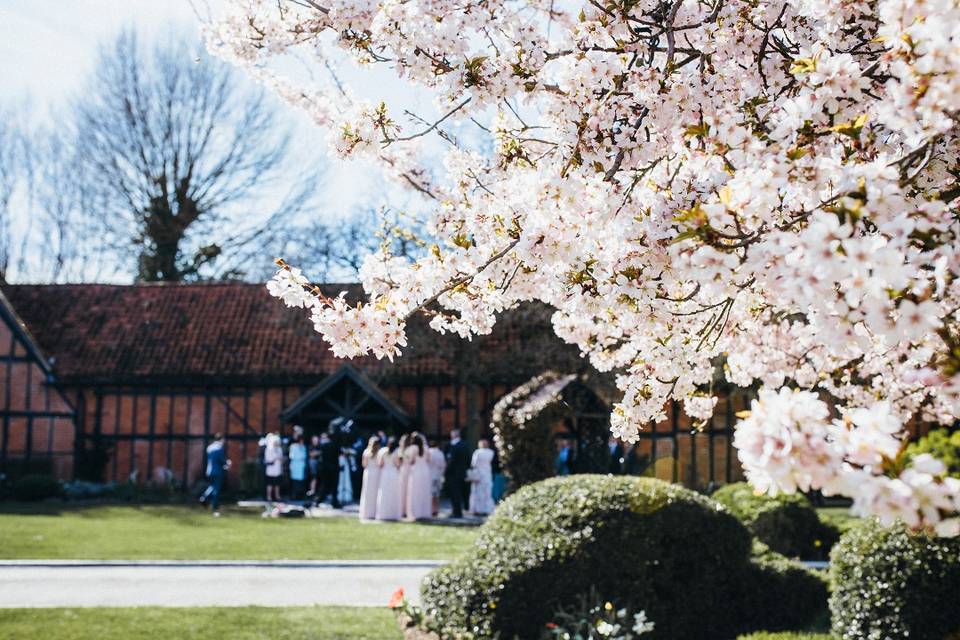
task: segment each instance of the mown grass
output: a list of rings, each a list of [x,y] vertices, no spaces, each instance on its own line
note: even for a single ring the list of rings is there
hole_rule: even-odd
[[[386,608],[316,607],[268,608],[262,607],[212,607],[189,608],[135,607],[127,608],[26,609],[0,609],[0,636],[7,640],[129,640],[133,639],[200,640],[400,640],[401,634],[393,613]]]
[[[477,529],[426,524],[388,523],[361,523],[355,518],[270,519],[262,517],[255,511],[226,510],[219,519],[196,506],[58,506],[49,504],[22,506],[8,504],[0,508],[0,559],[125,559],[191,560],[364,559],[451,559],[473,541]]]

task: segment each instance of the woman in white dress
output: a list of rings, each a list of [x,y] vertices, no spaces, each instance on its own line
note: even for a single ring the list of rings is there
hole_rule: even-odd
[[[410,473],[412,465],[411,460],[407,455],[407,450],[411,443],[411,434],[405,434],[400,437],[397,455],[400,459],[399,492],[402,517],[406,515],[407,493],[409,489],[410,479]]]
[[[362,454],[361,461],[363,468],[363,475],[361,492],[359,504],[359,516],[361,520],[371,520],[376,518],[377,500],[381,470],[376,458],[381,446],[378,436],[372,436],[368,441],[368,445]]]
[[[469,501],[469,511],[475,515],[486,515],[492,513],[494,506],[492,495],[492,463],[495,454],[490,448],[489,440],[481,439],[478,444],[478,448],[473,454],[471,464],[472,473],[474,480],[472,480]]]
[[[284,457],[280,437],[277,433],[271,433],[266,436],[265,441],[264,459],[266,482],[266,498],[268,502],[275,501],[280,502],[280,483],[282,478]]]
[[[407,448],[404,458],[410,460],[410,466],[409,487],[407,492],[406,517],[410,521],[432,517],[432,477],[429,459],[429,452],[425,438],[420,433],[414,433],[411,438],[411,444]]]
[[[387,440],[386,446],[381,447],[375,460],[380,469],[379,482],[376,504],[376,519],[381,521],[390,520],[399,520],[402,514],[401,510],[400,495],[398,442],[392,437]]]

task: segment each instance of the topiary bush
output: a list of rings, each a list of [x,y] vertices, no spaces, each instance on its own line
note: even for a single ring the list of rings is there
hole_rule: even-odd
[[[443,638],[538,638],[552,613],[577,602],[577,598],[593,589],[616,601],[618,607],[645,610],[655,627],[650,639],[716,640],[731,639],[740,633],[761,629],[803,629],[826,609],[826,590],[823,582],[799,566],[767,550],[765,558],[752,556],[752,538],[745,527],[711,500],[686,489],[654,479],[616,476],[579,475],[546,480],[524,487],[502,503],[481,530],[473,547],[464,557],[431,573],[422,585],[425,612],[441,626]]]
[[[833,633],[840,640],[885,640],[889,638],[909,638],[913,640],[951,640],[960,634],[960,544],[960,538],[933,538],[923,534],[912,533],[903,526],[885,527],[874,520],[867,520],[845,533],[832,552],[830,569],[833,588],[830,603]]]
[[[833,527],[822,522],[808,499],[801,494],[781,494],[777,496],[757,495],[748,483],[741,482],[726,485],[717,490],[711,497],[724,506],[739,520],[744,523],[754,536],[773,550],[789,557],[797,557],[810,560],[825,559],[840,533]]]
[[[754,539],[751,560],[754,569],[746,575],[743,582],[744,596],[750,600],[753,612],[757,612],[754,629],[760,628],[768,631],[806,629],[828,629],[830,624],[828,610],[826,605],[829,582],[827,572],[806,570],[802,565],[772,550],[762,542]],[[801,623],[796,612],[808,612]]]

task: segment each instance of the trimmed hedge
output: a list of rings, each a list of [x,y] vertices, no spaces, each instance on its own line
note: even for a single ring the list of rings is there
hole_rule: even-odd
[[[874,520],[868,520],[845,533],[831,555],[831,574],[833,590],[830,600],[833,634],[841,640],[879,640],[908,637],[912,640],[943,640],[956,637],[960,630],[960,538],[933,538],[908,531],[903,525],[884,527]]]
[[[807,498],[801,494],[781,494],[777,496],[757,495],[749,484],[742,482],[725,485],[717,490],[711,497],[722,504],[739,520],[744,523],[754,536],[775,551],[789,557],[797,557],[810,560],[826,558],[839,536],[839,532],[833,527],[822,522]]]
[[[424,609],[443,628],[443,638],[538,637],[552,612],[576,602],[577,597],[593,588],[621,606],[645,611],[656,626],[651,639],[720,640],[736,638],[737,634],[760,629],[804,629],[827,609],[825,583],[805,569],[768,550],[753,557],[752,539],[746,528],[714,502],[687,489],[650,478],[580,475],[553,479],[526,486],[502,503],[483,527],[469,554],[429,575],[422,588]]]

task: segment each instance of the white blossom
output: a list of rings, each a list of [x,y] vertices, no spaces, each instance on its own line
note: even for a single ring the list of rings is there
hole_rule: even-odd
[[[697,420],[709,417],[716,363],[732,385],[764,387],[734,438],[749,479],[762,491],[821,490],[852,496],[857,510],[947,534],[957,533],[959,488],[925,462],[904,469],[894,463],[910,418],[950,424],[960,418],[960,225],[957,214],[960,192],[960,0],[849,2],[833,0],[682,2],[665,17],[662,3],[645,0],[623,7],[587,2],[405,0],[401,2],[243,0],[205,28],[210,50],[242,67],[326,130],[333,154],[376,164],[392,180],[433,204],[429,230],[438,243],[418,259],[373,255],[361,271],[368,299],[358,306],[314,293],[299,270],[283,269],[267,287],[288,306],[304,308],[337,355],[394,357],[404,349],[406,318],[429,304],[434,328],[467,337],[490,332],[500,311],[534,299],[554,306],[554,330],[604,371],[616,371],[623,395],[610,416],[613,434],[631,441],[675,399]],[[433,100],[436,116],[412,117],[333,78],[325,68],[351,59],[361,67],[379,67]],[[310,82],[295,82],[281,72],[291,54],[317,66]]]

